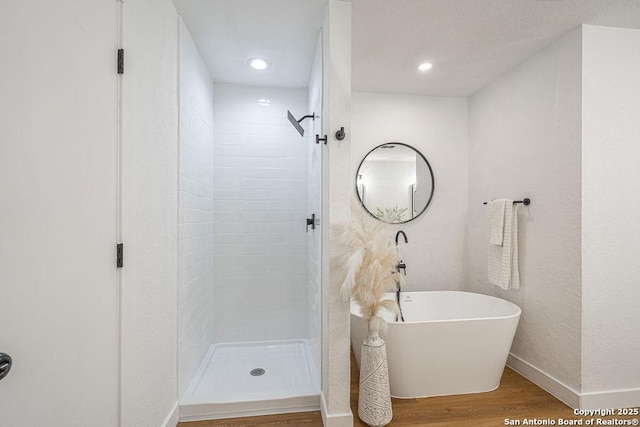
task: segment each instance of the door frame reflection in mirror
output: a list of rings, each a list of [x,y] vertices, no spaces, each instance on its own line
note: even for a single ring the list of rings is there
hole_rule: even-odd
[[[424,213],[431,202],[433,198],[435,187],[435,180],[433,170],[427,158],[416,148],[408,144],[399,142],[386,142],[375,147],[368,152],[361,161],[356,171],[355,187],[356,195],[362,206],[372,217],[381,221],[391,224],[404,224],[417,218]],[[403,146],[412,150],[418,155],[420,156],[425,163],[431,179],[431,190],[427,201],[422,209],[410,218],[405,221],[388,221],[379,217],[366,206],[360,194],[361,190],[359,189],[361,173],[361,169],[368,156],[378,149],[388,145]],[[414,210],[413,201],[415,194],[414,194],[408,208],[413,211]],[[363,187],[363,193],[367,189]]]

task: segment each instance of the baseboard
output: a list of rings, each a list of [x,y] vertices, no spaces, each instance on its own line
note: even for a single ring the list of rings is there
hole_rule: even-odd
[[[162,427],[176,427],[179,421],[179,403],[176,401],[172,409],[166,418],[163,424],[162,423]]]
[[[323,391],[320,396],[321,402],[321,413],[324,427],[353,427],[353,415],[351,411],[347,413],[333,414],[328,414],[328,410],[325,398]]]
[[[569,406],[574,409],[590,410],[601,409],[640,407],[640,388],[594,392],[580,393],[543,371],[514,355],[510,353],[507,362],[509,367],[541,388],[545,390]]]
[[[580,409],[592,410],[594,409],[623,408],[640,407],[640,388],[630,389],[601,392],[594,392],[582,393],[580,401]]]
[[[514,355],[510,353],[506,365],[515,371],[569,406],[574,409],[580,408],[581,402],[581,398],[580,393],[564,383],[543,371]]]

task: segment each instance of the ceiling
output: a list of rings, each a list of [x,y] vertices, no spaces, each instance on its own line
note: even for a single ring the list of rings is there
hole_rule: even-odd
[[[352,40],[352,90],[398,93],[413,93],[446,96],[469,96],[502,74],[536,53],[564,33],[584,23],[598,25],[640,28],[640,1],[633,0],[367,0],[352,0],[353,9]],[[433,62],[433,68],[425,73],[417,72],[417,65],[423,61]]]
[[[561,35],[583,23],[640,29],[640,0],[352,0],[352,87],[354,91],[424,94],[442,96],[469,96],[499,76],[539,51]],[[319,32],[322,25],[326,0],[173,0],[191,33],[216,82],[265,86],[306,87]],[[272,69],[257,73],[246,66],[246,61],[252,56],[265,56],[273,62]],[[433,62],[433,68],[425,73],[417,72],[417,65],[424,61]]]
[[[296,87],[307,87],[316,46],[324,19],[327,0],[172,0],[190,32],[215,82],[228,83],[257,86]],[[267,58],[273,64],[269,70],[256,71],[249,68],[246,62],[253,57]]]

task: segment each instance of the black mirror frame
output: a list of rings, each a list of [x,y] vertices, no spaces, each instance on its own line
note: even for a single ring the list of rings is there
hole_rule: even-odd
[[[356,170],[355,189],[356,194],[359,201],[364,210],[377,220],[390,224],[403,224],[416,219],[424,213],[432,201],[435,188],[435,180],[433,170],[429,162],[423,154],[416,148],[408,144],[397,142],[387,142],[379,145],[370,150],[364,157]],[[432,186],[430,195],[423,209],[413,217],[406,221],[398,222],[391,222],[385,221],[377,217],[367,208],[362,200],[358,191],[358,181],[357,183],[358,173],[362,165],[366,159],[372,152],[381,147],[389,144],[400,145],[411,149],[417,153],[425,162],[428,168],[432,181]]]

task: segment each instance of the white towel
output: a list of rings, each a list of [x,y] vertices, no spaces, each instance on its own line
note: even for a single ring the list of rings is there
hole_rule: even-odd
[[[502,246],[496,245],[492,243],[488,244],[488,281],[506,290],[519,288],[518,251],[518,239],[517,208],[511,199],[506,201],[504,215],[504,225],[503,242]]]
[[[487,223],[489,238],[489,243],[496,245],[502,246],[504,237],[504,228],[505,208],[507,199],[500,199],[487,202]]]

